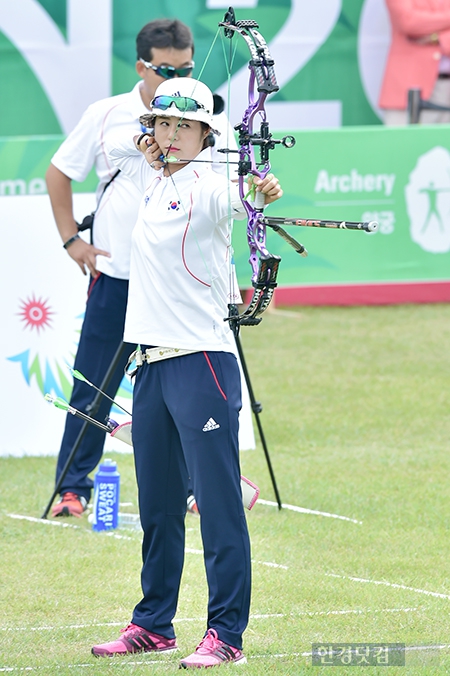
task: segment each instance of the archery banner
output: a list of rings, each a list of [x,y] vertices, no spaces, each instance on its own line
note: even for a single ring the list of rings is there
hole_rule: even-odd
[[[278,149],[273,155],[273,171],[279,178],[285,192],[282,199],[267,209],[267,213],[286,217],[314,219],[334,219],[342,221],[378,221],[379,227],[375,233],[295,227],[286,229],[303,244],[309,252],[308,258],[301,258],[273,232],[270,236],[269,250],[282,256],[278,281],[282,288],[276,291],[277,303],[329,304],[442,301],[450,300],[450,125],[397,127],[372,127],[297,133],[297,145],[291,150]],[[243,271],[243,244],[238,259],[238,270]]]

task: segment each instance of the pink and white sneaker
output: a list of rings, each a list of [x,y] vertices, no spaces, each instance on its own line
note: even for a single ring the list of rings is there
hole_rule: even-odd
[[[105,657],[135,653],[148,652],[171,652],[177,650],[176,639],[171,639],[152,633],[137,625],[130,623],[127,627],[121,630],[122,636],[115,641],[94,646],[91,651],[94,656],[101,657]]]
[[[220,665],[227,662],[232,662],[238,664],[245,664],[247,661],[242,651],[227,644],[220,640],[217,633],[214,629],[209,629],[206,635],[199,644],[194,653],[180,661],[180,668],[191,668],[210,667]]]

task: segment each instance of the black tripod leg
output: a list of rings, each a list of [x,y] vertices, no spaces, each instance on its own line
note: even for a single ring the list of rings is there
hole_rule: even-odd
[[[63,481],[72,463],[74,457],[87,431],[88,427],[91,423],[85,421],[82,426],[65,464],[58,478],[52,495],[41,517],[42,519],[46,519],[55,498],[59,491]],[[126,344],[122,342],[119,346],[99,388],[105,392],[115,371],[121,359]],[[100,405],[103,395],[101,392],[97,392],[92,402],[89,406],[89,413],[91,417],[95,415]]]
[[[261,403],[255,400],[254,394],[242,348],[239,335],[235,334],[235,338],[240,359],[245,379],[249,393],[252,411],[254,413],[259,433],[270,475],[278,506],[281,510],[282,505],[275,478],[262,426],[259,415],[262,411],[262,407]]]

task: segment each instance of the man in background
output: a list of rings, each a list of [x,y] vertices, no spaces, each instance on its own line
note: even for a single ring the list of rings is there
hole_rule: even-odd
[[[167,78],[191,76],[194,66],[194,45],[191,30],[179,20],[161,19],[146,24],[137,35],[137,72],[141,79],[130,92],[99,101],[89,106],[80,121],[55,154],[47,171],[46,179],[54,217],[65,249],[84,275],[90,275],[85,315],[74,365],[90,382],[100,386],[122,342],[128,288],[131,236],[142,195],[134,183],[110,164],[105,152],[107,138],[122,133],[131,137],[143,131],[138,118],[148,112],[157,86]],[[101,459],[106,433],[89,425],[60,488],[60,500],[52,509],[52,516],[80,516],[85,510],[90,499],[93,483],[89,476]],[[97,202],[91,245],[80,237],[72,206],[72,180],[83,182],[94,166],[98,177]],[[57,462],[56,477],[57,481],[84,422],[68,414]],[[236,147],[234,136],[224,113],[215,116],[215,126],[221,133],[213,152],[213,159],[220,159],[221,163],[213,164],[213,170],[226,172],[225,155],[217,155],[217,148]],[[70,404],[77,409],[85,412],[92,401],[92,389],[84,382],[75,379]],[[135,347],[127,344],[105,391],[113,399],[122,381],[126,360]],[[96,414],[101,422],[108,416],[112,404],[104,397]],[[195,503],[190,500],[191,508],[195,512]]]

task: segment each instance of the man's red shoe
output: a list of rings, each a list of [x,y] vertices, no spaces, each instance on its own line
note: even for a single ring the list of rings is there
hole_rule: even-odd
[[[65,517],[70,516],[80,517],[87,508],[87,502],[85,498],[72,492],[66,492],[61,497],[58,503],[55,504],[52,509],[52,516],[57,517],[61,516]]]

